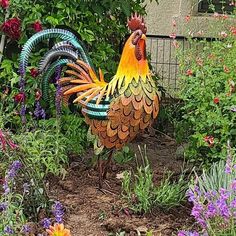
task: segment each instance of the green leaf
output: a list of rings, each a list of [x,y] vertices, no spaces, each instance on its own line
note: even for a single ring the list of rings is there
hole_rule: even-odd
[[[121,1],[121,7],[123,11],[127,17],[130,16],[131,12],[131,6],[129,1]]]

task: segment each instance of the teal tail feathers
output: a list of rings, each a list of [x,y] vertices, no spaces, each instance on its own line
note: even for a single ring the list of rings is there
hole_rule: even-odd
[[[43,40],[53,38],[59,38],[63,40],[64,41],[68,41],[79,53],[83,61],[89,65],[93,68],[94,68],[91,61],[89,57],[86,53],[84,49],[79,41],[75,35],[71,32],[67,30],[59,29],[54,28],[56,29],[49,29],[41,31],[32,36],[26,43],[23,48],[21,52],[20,59],[20,65],[19,70],[22,77],[25,75],[26,69],[28,65],[29,56],[32,50],[37,44]]]

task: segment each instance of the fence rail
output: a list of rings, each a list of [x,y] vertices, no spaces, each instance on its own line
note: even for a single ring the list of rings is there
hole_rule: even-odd
[[[173,44],[173,40],[169,36],[157,35],[148,35],[147,46],[147,50],[148,54],[151,58],[151,63],[152,71],[156,74],[159,79],[159,84],[165,88],[167,92],[173,95],[178,91],[179,87],[178,77],[179,65],[176,55],[176,49]],[[176,37],[176,40],[181,48],[181,50],[184,50],[186,46],[186,38],[182,37]]]
[[[159,79],[159,83],[171,96],[175,97],[178,91],[180,86],[178,77],[179,69],[179,65],[176,54],[176,48],[173,43],[175,41],[168,36],[162,35],[147,35],[147,50],[148,54],[151,58],[152,71],[156,74]],[[178,49],[184,53],[184,50],[190,49],[191,45],[188,41],[186,37],[181,36],[177,36],[175,39],[178,45]],[[200,37],[194,37],[195,40],[200,41],[204,40],[210,42],[214,41],[219,39],[207,37],[206,38]],[[198,51],[202,49],[202,44],[196,44]]]

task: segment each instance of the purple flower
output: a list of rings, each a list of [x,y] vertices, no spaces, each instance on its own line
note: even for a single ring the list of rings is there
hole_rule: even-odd
[[[8,205],[7,204],[6,202],[2,202],[1,204],[0,202],[0,212],[5,211],[6,210]]]
[[[195,231],[192,232],[188,231],[179,231],[178,234],[178,236],[199,236],[199,233]]]
[[[4,233],[9,234],[14,234],[14,233],[13,229],[9,226],[6,226],[4,229]]]
[[[219,210],[220,215],[226,220],[229,218],[231,214],[230,215],[230,211],[229,209],[225,198],[220,197],[216,202],[217,205]]]
[[[6,178],[10,180],[14,179],[14,178],[16,175],[18,171],[22,166],[21,162],[18,160],[16,161],[14,161],[10,167],[6,176]]]
[[[23,125],[24,124],[26,123],[26,105],[24,104],[22,104],[20,112],[21,117]]]
[[[186,233],[188,232],[184,231],[179,231],[178,234],[178,236],[186,236],[187,234]]]
[[[25,234],[30,232],[31,230],[30,226],[26,224],[27,225],[23,225],[22,228],[22,232],[25,233]]]
[[[20,91],[23,92],[24,92],[25,84],[25,79],[21,76],[19,81]]]
[[[220,194],[220,198],[223,200],[227,200],[229,198],[230,194],[231,193],[227,190],[223,188],[220,188],[219,192]]]
[[[195,203],[192,209],[191,215],[195,217],[195,219],[198,219],[200,217],[203,210],[203,208],[201,204],[197,203]]]
[[[45,111],[41,106],[39,101],[36,102],[36,107],[34,113],[35,117],[37,118],[41,118],[45,119],[46,115]]]
[[[236,208],[236,198],[234,198],[234,199],[231,203],[230,205],[232,208]]]
[[[231,186],[232,190],[236,191],[236,179],[234,179]]]
[[[46,229],[48,229],[49,228],[51,224],[51,220],[48,218],[44,218],[41,222],[42,226]]]
[[[7,182],[4,182],[3,185],[4,195],[7,195],[10,191],[10,190],[9,186]]]
[[[226,162],[225,169],[225,173],[228,174],[232,173],[232,162],[230,158],[228,158]]]
[[[194,192],[190,189],[189,189],[186,194],[187,198],[188,196],[188,201],[190,202],[194,202],[195,201],[195,197]]]
[[[199,217],[198,219],[197,217],[197,221],[201,226],[202,228],[206,229],[207,225],[205,220]]]
[[[213,217],[217,214],[217,210],[215,206],[212,202],[210,202],[207,207],[206,217],[208,218],[212,218]]]
[[[201,196],[201,192],[198,186],[196,184],[194,187],[194,192],[197,193],[198,196]]]
[[[58,201],[56,201],[54,205],[52,207],[52,211],[54,216],[57,223],[62,223],[63,221],[64,212],[63,205]]]

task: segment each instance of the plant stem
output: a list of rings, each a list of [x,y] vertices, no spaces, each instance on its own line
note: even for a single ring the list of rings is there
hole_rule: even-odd
[[[0,65],[2,60],[3,56],[3,53],[5,45],[6,35],[3,34],[1,37],[0,48]],[[7,10],[6,9],[5,20],[6,21],[8,19],[9,15],[9,11]]]

